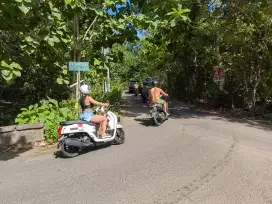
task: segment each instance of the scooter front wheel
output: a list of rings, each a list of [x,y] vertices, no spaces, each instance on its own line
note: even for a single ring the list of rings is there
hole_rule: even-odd
[[[122,128],[118,128],[116,131],[116,135],[114,140],[113,143],[115,145],[119,145],[124,143],[125,141],[125,133],[123,129]]]

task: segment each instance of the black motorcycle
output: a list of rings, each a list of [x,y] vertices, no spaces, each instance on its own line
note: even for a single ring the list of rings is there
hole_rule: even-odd
[[[139,94],[139,88],[135,88],[134,91],[135,96],[137,97]]]
[[[146,104],[148,101],[148,94],[144,93],[142,93],[141,96],[142,98],[142,102]]]
[[[149,87],[146,86],[146,84],[143,85],[145,85],[142,90],[141,94],[142,100],[143,103],[147,103],[149,96]]]
[[[151,104],[149,113],[153,120],[155,125],[157,126],[161,125],[164,121],[168,119],[168,117],[163,110],[163,104],[157,104],[157,103],[152,105]],[[166,101],[166,109],[168,113],[168,101],[166,97],[163,97],[161,96],[162,99]]]

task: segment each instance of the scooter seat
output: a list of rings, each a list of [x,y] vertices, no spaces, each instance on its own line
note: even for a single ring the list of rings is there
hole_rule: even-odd
[[[159,108],[163,108],[163,105],[161,104],[156,103],[149,106],[152,108],[156,107]]]
[[[79,124],[91,124],[89,122],[81,120],[73,120],[69,121],[61,122],[60,125],[64,126],[68,125]]]

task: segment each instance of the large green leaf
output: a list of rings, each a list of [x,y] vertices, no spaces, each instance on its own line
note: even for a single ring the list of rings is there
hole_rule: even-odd
[[[48,42],[49,45],[53,47],[54,45],[54,39],[52,38],[48,38],[47,42]]]
[[[12,72],[9,70],[2,70],[2,74],[4,77],[8,77]]]
[[[18,63],[12,62],[10,65],[11,68],[19,70],[22,70],[22,68]]]
[[[52,12],[52,15],[58,19],[59,20],[61,20],[61,14],[58,12]]]
[[[71,0],[65,0],[66,5],[67,4],[69,4],[73,1]]]
[[[9,65],[4,61],[2,59],[1,64],[2,67],[10,68],[10,65]]]
[[[33,42],[34,41],[32,37],[30,36],[28,36],[24,39],[28,42]]]
[[[53,38],[54,42],[59,43],[60,41],[58,37],[57,36],[53,36]]]
[[[19,71],[14,70],[12,73],[18,77],[21,77],[21,72]]]
[[[95,58],[94,62],[94,66],[102,64],[101,63],[101,61]]]
[[[61,78],[57,78],[57,83],[59,84],[63,84],[63,79]]]
[[[27,14],[29,12],[30,8],[24,5],[26,4],[22,3],[19,7],[20,10],[25,14]]]

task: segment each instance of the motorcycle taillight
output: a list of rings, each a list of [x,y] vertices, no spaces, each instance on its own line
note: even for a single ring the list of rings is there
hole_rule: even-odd
[[[58,134],[61,135],[62,127],[59,127],[58,130]]]
[[[83,127],[83,124],[78,124],[78,127]]]

